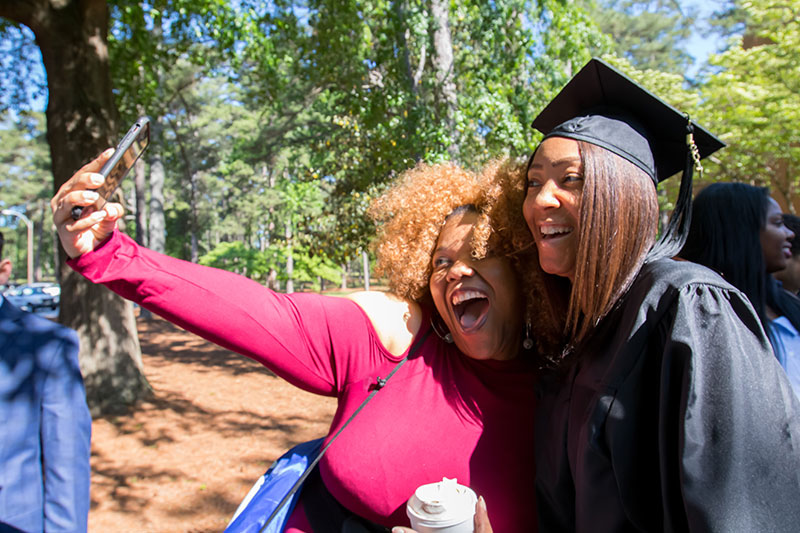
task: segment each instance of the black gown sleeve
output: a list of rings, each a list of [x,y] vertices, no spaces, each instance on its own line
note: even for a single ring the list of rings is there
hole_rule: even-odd
[[[576,352],[571,368],[543,381],[542,397],[537,406],[536,450],[537,472],[536,489],[540,531],[755,532],[800,531],[800,405],[747,298],[706,268],[667,260],[646,266],[622,303]]]
[[[674,319],[664,346],[661,382],[662,396],[659,415],[659,445],[662,451],[662,478],[676,485],[665,489],[664,494],[680,494],[683,510],[673,509],[674,513],[683,512],[689,531],[799,531],[800,524],[800,406],[749,303],[741,293],[702,285],[685,287],[677,299]],[[677,476],[671,475],[673,468],[667,452],[677,451]],[[666,525],[680,526],[684,517],[667,515]]]

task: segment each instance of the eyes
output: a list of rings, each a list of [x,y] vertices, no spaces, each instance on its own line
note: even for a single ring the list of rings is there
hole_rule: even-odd
[[[766,226],[771,227],[779,231],[788,231],[784,223],[782,216],[778,215],[780,216],[768,217],[766,221]]]
[[[582,173],[576,172],[569,172],[560,177],[558,184],[563,187],[570,188],[579,187],[583,185],[584,177]],[[529,175],[526,181],[526,186],[528,190],[535,190],[541,188],[547,180],[552,178],[546,179],[534,174],[535,175]]]
[[[436,254],[432,260],[432,267],[434,271],[438,271],[445,270],[454,264],[454,262],[458,259],[446,254]],[[471,257],[467,260],[462,260],[462,263],[466,264],[471,268],[479,265],[484,261],[490,259],[490,255],[482,259],[476,259]]]
[[[438,270],[442,268],[445,268],[451,264],[452,264],[452,260],[447,257],[443,256],[435,256],[432,261],[432,266],[434,270]]]

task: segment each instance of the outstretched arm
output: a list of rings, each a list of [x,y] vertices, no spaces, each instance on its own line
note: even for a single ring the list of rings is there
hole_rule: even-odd
[[[69,265],[93,282],[103,284],[118,294],[219,345],[262,362],[278,375],[311,392],[335,395],[345,378],[337,367],[336,358],[364,350],[374,343],[374,334],[393,356],[402,354],[419,328],[419,310],[417,306],[377,293],[367,296],[355,296],[351,300],[308,294],[280,295],[251,280],[229,272],[205,267],[159,254],[138,245],[126,236],[114,230],[123,210],[120,204],[106,204],[103,210],[88,214],[76,222],[71,217],[72,206],[89,206],[96,198],[91,190],[101,184],[96,173],[111,153],[106,152],[80,170],[58,191],[51,204],[60,239],[71,259]]]

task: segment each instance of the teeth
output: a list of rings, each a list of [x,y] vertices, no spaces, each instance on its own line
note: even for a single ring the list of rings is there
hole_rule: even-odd
[[[543,235],[551,235],[564,234],[572,232],[572,228],[567,226],[561,226],[557,227],[551,226],[544,226],[539,229]]]
[[[466,301],[473,299],[480,299],[485,297],[481,292],[468,290],[467,291],[463,291],[456,294],[452,297],[452,305],[458,305]]]

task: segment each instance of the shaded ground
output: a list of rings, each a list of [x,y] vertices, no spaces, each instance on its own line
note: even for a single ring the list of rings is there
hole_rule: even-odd
[[[91,507],[89,518],[89,532],[221,532],[251,485],[280,454],[292,445],[325,434],[334,409],[336,400],[304,393],[279,379],[257,363],[217,347],[154,316],[151,322],[138,321],[145,371],[156,395],[126,415],[95,419],[93,423]]]

